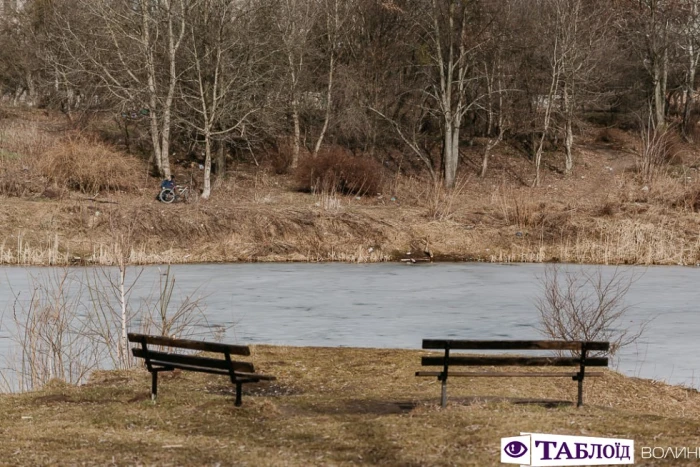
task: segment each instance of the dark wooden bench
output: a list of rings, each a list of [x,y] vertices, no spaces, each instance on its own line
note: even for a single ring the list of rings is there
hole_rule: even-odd
[[[133,356],[145,359],[145,364],[152,377],[151,397],[155,401],[157,394],[157,387],[158,373],[178,369],[189,371],[225,375],[229,376],[231,381],[236,387],[236,395],[235,406],[241,406],[242,384],[276,379],[275,377],[256,373],[252,363],[232,360],[231,355],[250,356],[250,350],[248,346],[223,344],[183,339],[176,339],[167,337],[128,333],[128,341],[141,345],[132,348]],[[166,347],[172,349],[182,349],[221,354],[221,358],[215,358],[196,355],[186,355],[164,350]]]
[[[444,356],[422,356],[422,366],[442,366],[441,371],[418,371],[415,376],[424,377],[436,377],[442,384],[441,406],[445,408],[447,399],[447,377],[569,377],[578,382],[578,397],[577,406],[583,406],[583,382],[585,377],[602,376],[603,372],[586,372],[586,367],[608,367],[608,358],[600,355],[609,351],[609,342],[551,341],[451,340],[425,339],[421,348],[433,350],[444,350]],[[564,366],[580,367],[577,373],[566,372],[510,372],[486,370],[454,372],[449,369],[456,366],[511,367]],[[541,356],[495,355],[491,356],[468,354],[449,354],[453,350],[538,350],[573,351],[574,356]],[[596,352],[594,357],[589,356],[591,352]]]

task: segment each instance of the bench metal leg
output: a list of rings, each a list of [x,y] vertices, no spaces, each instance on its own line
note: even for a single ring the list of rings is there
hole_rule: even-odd
[[[585,369],[587,354],[587,344],[584,342],[582,346],[580,358],[580,370],[577,375],[578,385],[578,392],[577,407],[583,407],[583,383],[585,375]]]
[[[446,407],[447,399],[447,394],[446,379],[443,379],[442,382],[441,404],[441,407],[444,408]]]
[[[583,374],[579,373],[577,377],[578,383],[578,392],[577,407],[582,407],[583,405]]]
[[[238,407],[242,405],[242,383],[238,382],[236,382],[236,395],[235,406]]]
[[[151,371],[152,379],[151,398],[154,403],[156,401],[157,393],[157,385],[158,373],[157,371],[153,371],[152,373]]]

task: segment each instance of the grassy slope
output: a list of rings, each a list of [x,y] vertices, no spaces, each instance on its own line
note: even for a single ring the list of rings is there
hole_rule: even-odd
[[[561,154],[548,154],[542,188],[528,187],[534,169],[523,156],[505,145],[496,150],[489,175],[484,181],[473,175],[479,163],[480,145],[465,149],[462,180],[455,191],[447,192],[425,180],[388,173],[382,195],[365,197],[315,195],[297,192],[292,177],[270,175],[269,171],[244,164],[231,166],[228,181],[215,182],[212,199],[189,204],[165,205],[154,200],[159,181],[144,176],[126,184],[132,186],[128,192],[99,192],[96,197],[68,190],[45,180],[60,157],[54,156],[39,177],[27,155],[0,158],[4,168],[0,181],[0,194],[5,192],[0,213],[0,264],[55,264],[77,262],[112,263],[116,239],[127,234],[131,240],[131,260],[138,263],[223,261],[380,261],[398,258],[410,251],[420,255],[427,246],[437,257],[486,261],[551,261],[648,264],[694,264],[700,261],[700,222],[695,211],[700,205],[699,158],[692,146],[682,147],[682,163],[669,167],[652,185],[641,184],[634,173],[634,136],[618,132],[613,143],[598,142],[593,134],[579,138],[574,173],[566,177],[554,169],[561,164]],[[43,131],[12,124],[13,146],[9,137],[0,140],[6,154],[37,151],[22,142],[39,140],[41,145],[51,147],[50,136],[35,136]],[[79,141],[72,146],[92,157],[90,147]],[[195,179],[202,173],[190,170]]]
[[[522,431],[593,436],[632,438],[636,443],[638,464],[641,446],[696,446],[700,430],[700,394],[696,391],[622,376],[614,372],[585,381],[585,407],[578,409],[570,404],[575,400],[576,384],[567,378],[482,378],[453,380],[449,388],[450,404],[446,410],[438,409],[439,384],[431,378],[415,378],[420,352],[367,349],[314,349],[256,346],[252,357],[259,370],[278,377],[277,383],[245,387],[242,408],[233,407],[233,387],[222,377],[185,373],[162,377],[157,405],[149,401],[150,376],[144,370],[96,373],[90,383],[82,387],[51,386],[42,392],[0,397],[0,457],[3,463],[29,465],[83,464],[236,465],[498,465],[500,437],[516,435]]]

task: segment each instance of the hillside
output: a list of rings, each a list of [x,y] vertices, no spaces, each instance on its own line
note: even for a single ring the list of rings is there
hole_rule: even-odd
[[[357,197],[328,192],[315,194],[300,191],[293,174],[276,175],[269,160],[261,154],[259,166],[248,160],[231,160],[225,180],[215,180],[211,199],[166,205],[155,200],[160,181],[148,175],[145,161],[99,139],[65,131],[57,119],[39,112],[11,111],[0,122],[0,224],[0,262],[4,264],[112,264],[116,259],[121,244],[133,263],[244,261],[384,261],[433,254],[434,260],[515,261],[546,261],[645,264],[697,264],[700,260],[700,184],[698,172],[700,156],[692,145],[675,142],[674,155],[651,184],[642,182],[636,171],[637,135],[612,129],[589,127],[577,140],[573,173],[564,176],[562,154],[553,150],[545,155],[542,187],[530,188],[535,169],[522,152],[505,143],[495,148],[486,179],[477,177],[484,142],[477,139],[464,146],[456,190],[446,191],[419,171],[384,167],[380,192]],[[198,183],[203,175],[196,164],[176,165],[178,179]],[[411,167],[408,154],[404,167]]]

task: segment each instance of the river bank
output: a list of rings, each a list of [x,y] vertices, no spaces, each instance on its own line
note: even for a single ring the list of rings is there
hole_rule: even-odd
[[[532,432],[635,439],[636,465],[646,465],[640,454],[641,447],[695,446],[700,425],[700,394],[695,390],[620,375],[610,370],[602,377],[585,380],[585,407],[577,409],[572,403],[576,396],[576,384],[566,378],[463,378],[450,384],[448,408],[439,410],[439,382],[414,376],[422,351],[379,349],[281,347],[254,345],[251,357],[258,371],[277,376],[277,382],[245,386],[242,408],[233,407],[235,389],[225,378],[185,372],[161,375],[158,403],[152,404],[149,397],[150,375],[144,370],[96,372],[88,384],[75,388],[56,381],[40,392],[0,396],[0,415],[4,421],[0,431],[0,455],[5,463],[23,465],[123,464],[232,465],[498,465],[500,438]]]
[[[0,264],[39,265],[110,265],[122,260],[136,264],[218,262],[342,261],[365,262],[428,260],[504,262],[561,262],[606,264],[693,265],[700,262],[700,155],[692,144],[678,145],[673,159],[660,168],[652,181],[643,181],[637,172],[638,142],[633,134],[611,129],[587,129],[578,137],[573,172],[563,173],[559,153],[545,152],[541,187],[532,188],[533,166],[522,151],[505,143],[494,150],[486,178],[476,177],[486,141],[475,139],[464,146],[456,189],[446,190],[401,154],[385,158],[377,192],[346,196],[332,189],[313,193],[304,192],[295,173],[278,174],[273,159],[229,160],[225,176],[215,179],[209,201],[198,198],[203,173],[196,163],[182,161],[174,167],[179,183],[190,186],[193,195],[189,203],[164,204],[155,200],[160,181],[149,175],[146,161],[105,143],[105,139],[120,139],[100,120],[92,131],[69,132],[57,117],[38,112],[13,110],[0,120]]]
[[[557,191],[570,182],[563,179],[543,189],[489,186],[489,181],[475,180],[456,193],[428,195],[452,197],[433,207],[416,191],[434,189],[424,181],[405,179],[391,194],[360,197],[310,194],[294,191],[292,179],[261,174],[240,173],[218,189],[212,200],[168,205],[155,201],[155,188],[142,188],[139,194],[108,194],[90,198],[72,193],[59,200],[4,198],[0,218],[0,264],[45,265],[89,264],[115,264],[124,250],[132,264],[219,262],[322,262],[327,261],[368,262],[420,260],[508,262],[561,262],[606,264],[693,265],[700,262],[700,218],[694,211],[670,207],[657,201],[603,201],[622,195],[603,191],[591,194],[590,199],[568,200],[559,198]]]

